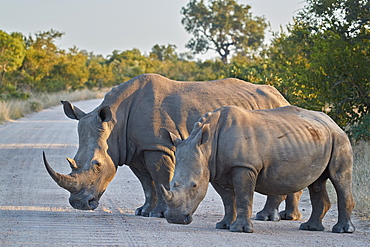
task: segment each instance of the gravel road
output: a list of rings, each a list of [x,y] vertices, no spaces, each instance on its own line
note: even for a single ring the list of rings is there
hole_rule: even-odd
[[[324,219],[325,232],[299,231],[299,224],[308,219],[311,209],[306,190],[300,204],[300,209],[303,214],[303,220],[297,221],[261,222],[253,220],[255,232],[251,234],[236,233],[215,229],[215,224],[223,218],[223,208],[221,199],[211,186],[205,198],[194,215],[194,221],[189,226],[168,224],[165,219],[139,217],[134,215],[134,211],[145,200],[139,181],[126,166],[119,168],[116,176],[101,199],[100,206],[94,211],[81,211],[73,209],[68,202],[69,192],[59,188],[46,172],[42,160],[42,151],[46,152],[49,162],[56,171],[69,174],[70,169],[65,157],[73,158],[78,146],[78,140],[76,128],[77,122],[66,118],[60,105],[28,116],[19,120],[0,125],[0,246],[370,246],[370,222],[353,216],[353,221],[357,229],[354,234],[331,234],[331,228],[336,222],[336,205],[334,204]],[[88,112],[97,106],[101,100],[91,100],[74,103],[82,109]],[[253,217],[264,206],[265,196],[256,193],[255,197]]]

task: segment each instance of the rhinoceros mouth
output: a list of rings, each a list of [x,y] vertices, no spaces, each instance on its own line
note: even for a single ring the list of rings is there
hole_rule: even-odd
[[[83,210],[92,210],[96,209],[99,205],[99,200],[101,195],[97,197],[96,197],[92,194],[86,194],[86,192],[85,190],[81,190],[81,191],[75,194],[71,194],[70,199],[69,197],[69,202],[72,207],[76,209]]]
[[[85,198],[81,200],[76,200],[72,197],[70,197],[69,201],[71,206],[76,209],[83,210],[92,210],[96,209],[99,205],[99,200],[93,197],[89,198]]]
[[[183,215],[176,217],[170,216],[167,214],[165,214],[165,217],[168,223],[177,224],[182,224],[186,225],[191,223],[193,220],[192,215],[189,214]]]

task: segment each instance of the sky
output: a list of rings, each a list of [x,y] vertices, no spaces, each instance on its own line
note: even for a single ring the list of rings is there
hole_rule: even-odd
[[[163,45],[172,44],[176,45],[178,53],[190,51],[184,47],[191,37],[185,30],[181,22],[182,16],[180,12],[181,8],[186,6],[189,0],[0,0],[0,29],[8,33],[19,32],[25,35],[33,34],[42,31],[48,31],[52,29],[65,33],[61,39],[56,43],[59,47],[65,50],[74,46],[82,50],[105,56],[111,54],[115,50],[123,51],[137,48],[143,53],[148,54],[154,45]],[[281,27],[286,27],[287,23],[292,23],[299,9],[304,7],[304,0],[237,0],[238,3],[251,5],[252,16],[264,16],[271,25],[272,31],[279,31]],[[195,57],[201,59],[217,57],[216,53],[210,51],[205,55]],[[265,35],[268,41],[272,36],[269,31]]]

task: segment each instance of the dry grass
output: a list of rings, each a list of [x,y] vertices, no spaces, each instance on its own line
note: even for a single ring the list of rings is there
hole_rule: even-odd
[[[354,158],[353,175],[352,181],[354,198],[356,203],[354,211],[357,215],[362,216],[366,218],[370,218],[370,155],[370,142],[363,141],[359,141],[352,144],[354,154]],[[330,200],[333,203],[337,203],[337,199],[336,194],[334,187],[329,179],[327,183],[327,188]]]
[[[355,208],[356,212],[363,216],[370,217],[370,156],[370,142],[360,141],[353,145],[354,155],[353,181],[353,190],[355,198],[356,204]]]
[[[0,101],[0,123],[20,118],[30,113],[39,111],[43,109],[48,108],[60,104],[60,100],[63,99],[63,100],[76,101],[92,99],[97,98],[102,98],[108,90],[97,91],[85,90],[80,90],[82,91],[53,93],[32,94],[30,98],[24,101],[16,100],[4,101]]]

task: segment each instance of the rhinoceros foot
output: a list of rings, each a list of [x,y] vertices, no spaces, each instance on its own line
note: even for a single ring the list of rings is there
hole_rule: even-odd
[[[337,224],[333,226],[332,231],[332,232],[337,233],[353,233],[355,230],[355,228],[351,221],[349,221],[344,224],[338,223]]]
[[[241,232],[252,233],[254,231],[252,222],[246,219],[237,219],[235,222],[230,225],[230,231],[233,232]]]
[[[148,212],[144,210],[143,211],[143,207],[140,207],[135,210],[135,215],[138,216],[149,217],[149,212]]]
[[[265,221],[278,221],[280,220],[280,216],[279,215],[278,210],[267,210],[265,209],[257,213],[255,218],[256,220]]]
[[[284,210],[279,213],[281,221],[282,220],[297,220],[301,219],[302,215],[298,210],[292,210],[294,211],[288,210]]]
[[[164,211],[166,210],[157,210],[155,209],[151,210],[147,210],[150,208],[144,206],[137,208],[135,211],[135,215],[138,216],[149,217],[153,217],[164,218]]]
[[[230,229],[230,222],[227,222],[223,220],[219,222],[216,224],[216,229]]]
[[[149,217],[151,217],[164,218],[164,212],[163,211],[159,212],[155,212],[153,211],[149,213]]]
[[[149,214],[149,218],[150,217],[165,218],[164,213],[167,209],[167,205],[164,203],[158,203],[158,205],[151,210]]]
[[[300,230],[304,230],[317,231],[323,231],[325,229],[321,222],[313,222],[307,221],[309,222],[302,223],[300,226]]]

